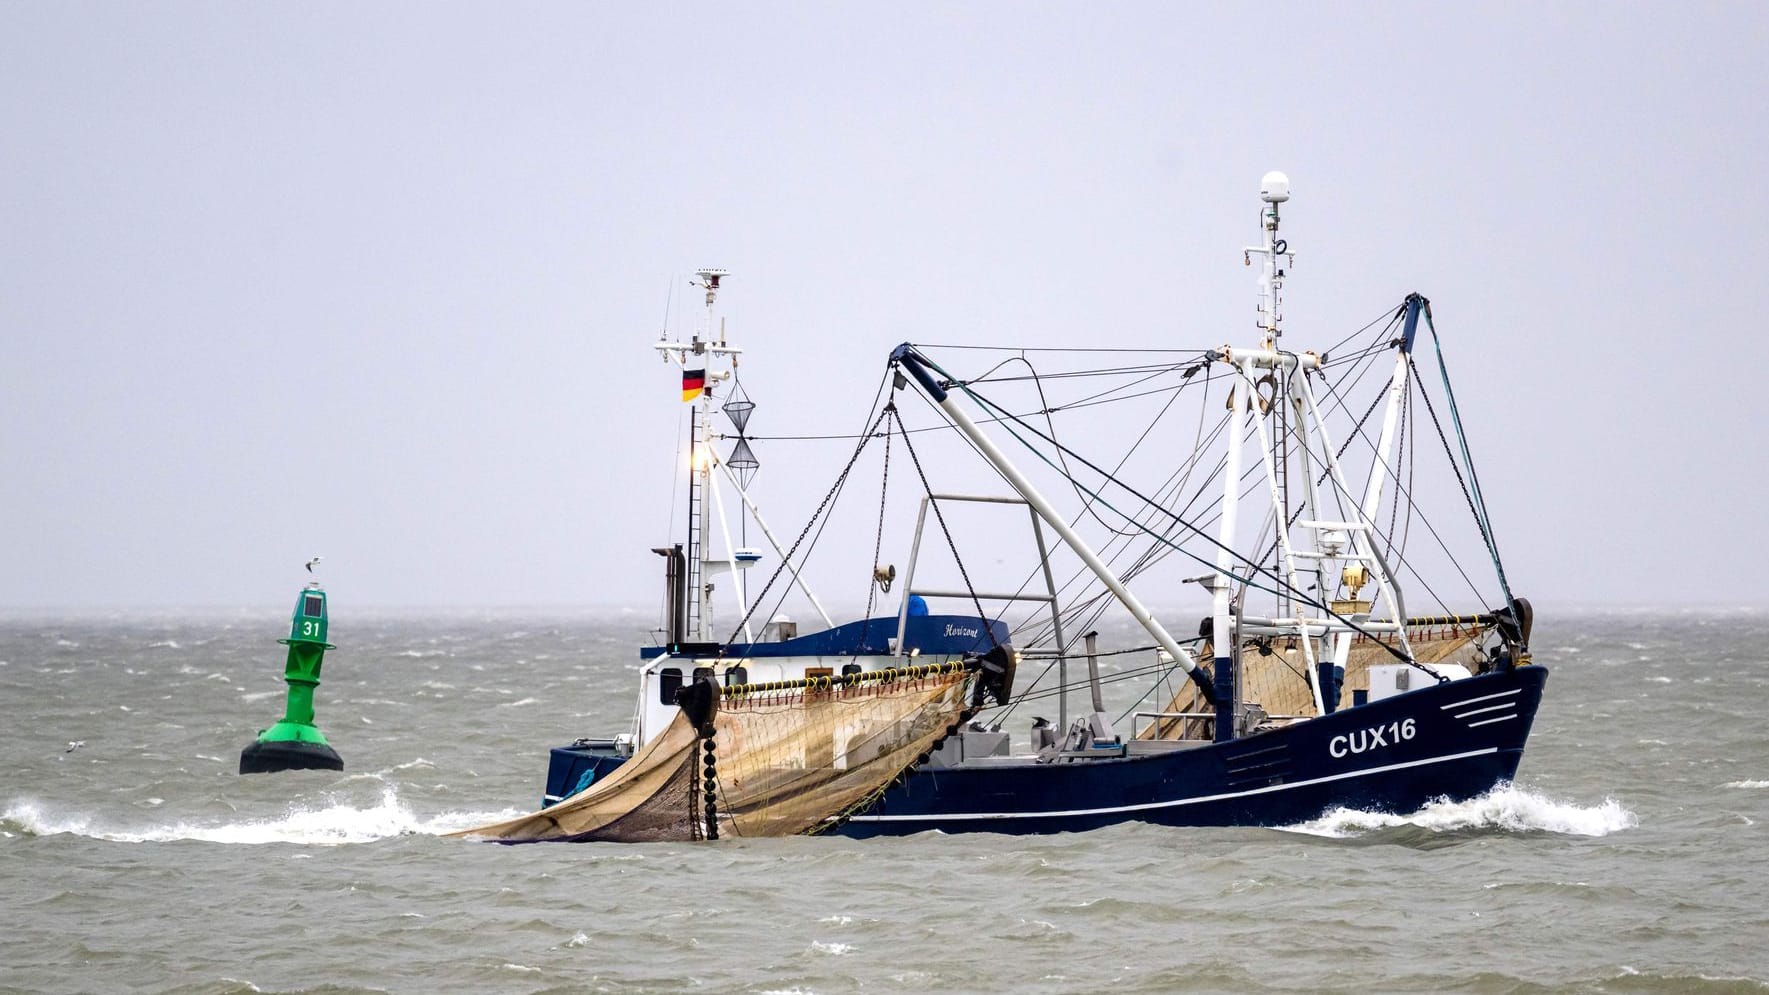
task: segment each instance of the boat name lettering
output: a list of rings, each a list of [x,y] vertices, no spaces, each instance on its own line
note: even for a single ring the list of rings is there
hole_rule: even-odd
[[[974,638],[978,636],[979,632],[976,628],[970,627],[963,627],[947,624],[945,627],[944,635],[948,637],[956,635]]]
[[[1416,733],[1415,720],[1410,717],[1403,720],[1335,736],[1329,742],[1329,753],[1336,758],[1342,758],[1350,754],[1357,754],[1413,739]]]

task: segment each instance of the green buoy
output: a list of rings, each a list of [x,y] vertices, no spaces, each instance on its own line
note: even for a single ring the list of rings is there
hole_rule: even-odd
[[[281,721],[260,732],[257,741],[243,749],[238,770],[242,774],[299,769],[343,770],[343,761],[314,724],[313,693],[318,684],[325,651],[336,647],[326,642],[328,630],[326,595],[317,582],[307,584],[298,597],[288,638],[277,641],[289,646],[284,678],[288,685],[286,713]]]

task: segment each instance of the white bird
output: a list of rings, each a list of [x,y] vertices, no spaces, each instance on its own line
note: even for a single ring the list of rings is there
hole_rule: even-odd
[[[310,574],[314,574],[314,567],[321,562],[322,557],[318,556],[315,556],[305,563],[305,568]]]
[[[84,741],[70,741],[64,753],[70,753],[86,745]]]

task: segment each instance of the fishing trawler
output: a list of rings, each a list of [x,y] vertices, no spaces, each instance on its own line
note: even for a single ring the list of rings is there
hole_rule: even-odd
[[[1282,288],[1295,255],[1279,232],[1289,179],[1275,172],[1262,179],[1262,240],[1242,253],[1260,266],[1257,343],[1249,347],[1024,350],[899,345],[874,410],[833,486],[790,546],[780,543],[751,498],[748,475],[759,466],[747,430],[753,406],[734,375],[739,354],[713,320],[723,270],[701,271],[707,318],[692,340],[655,346],[682,370],[684,399],[694,401],[685,542],[664,546],[665,620],[657,645],[641,648],[639,702],[629,731],[553,749],[541,811],[467,834],[502,840],[638,840],[828,832],[860,837],[934,830],[1033,833],[1086,830],[1130,820],[1176,825],[1288,825],[1340,807],[1398,812],[1479,795],[1516,774],[1547,676],[1530,657],[1531,606],[1510,591],[1428,302],[1416,293],[1325,351],[1293,350],[1283,341]],[[851,571],[868,589],[862,618],[837,625],[803,577],[806,548],[867,451],[882,455],[885,488],[894,446],[908,455],[921,493],[903,575],[881,559],[888,504],[882,494],[873,562]],[[959,506],[1017,513],[1025,557],[1002,584],[979,581],[946,511]],[[957,494],[929,483],[938,455],[984,462],[1004,491]],[[1419,502],[1433,493],[1419,460],[1441,442],[1439,496],[1473,513],[1461,545]],[[766,584],[745,582],[765,554],[730,540],[734,514],[755,525],[778,561]],[[1145,602],[1131,586],[1171,603],[1192,596],[1196,633],[1180,637]],[[1109,611],[1135,624],[1134,645],[1101,649],[1096,632]],[[804,635],[777,610],[795,588],[824,624]],[[1151,688],[1114,719],[1103,686],[1139,679]],[[1425,576],[1435,568],[1469,589],[1475,607],[1449,605]],[[1007,725],[1026,702],[1055,706],[1057,723],[1035,716],[1024,742]],[[1101,430],[1103,410],[1140,408],[1147,426]],[[714,590],[724,585],[738,621],[715,627]],[[1470,551],[1492,575],[1484,592],[1463,563]],[[1421,375],[1417,349],[1429,335],[1435,379]],[[1148,439],[1197,441],[1179,459]],[[1415,583],[1436,614],[1408,613]],[[1369,374],[1377,378],[1367,407],[1352,397]],[[713,418],[716,394],[733,430],[720,434]],[[874,610],[895,589],[895,611]]]

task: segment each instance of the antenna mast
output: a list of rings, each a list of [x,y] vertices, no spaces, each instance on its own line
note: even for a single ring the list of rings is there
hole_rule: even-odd
[[[711,496],[711,475],[715,458],[711,450],[714,388],[718,382],[730,379],[739,349],[727,346],[721,330],[716,329],[714,309],[717,295],[727,271],[710,267],[698,270],[692,284],[704,290],[705,318],[688,343],[661,341],[654,346],[666,360],[674,360],[684,371],[684,399],[698,401],[692,420],[689,457],[688,548],[686,559],[690,638],[700,642],[712,640],[712,589],[705,579],[704,561],[710,542],[711,517],[706,505]],[[698,396],[689,394],[689,374],[698,374]],[[726,359],[728,368],[711,370],[709,360]]]
[[[1286,242],[1278,236],[1280,219],[1278,206],[1289,199],[1289,180],[1283,172],[1274,171],[1266,173],[1261,182],[1261,196],[1266,205],[1262,212],[1263,246],[1246,248],[1244,257],[1250,263],[1250,254],[1262,254],[1262,270],[1260,282],[1259,326],[1263,333],[1262,348],[1273,351],[1281,334],[1281,291],[1286,268],[1294,264],[1294,254],[1289,252]]]

